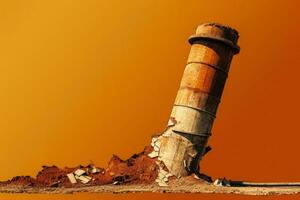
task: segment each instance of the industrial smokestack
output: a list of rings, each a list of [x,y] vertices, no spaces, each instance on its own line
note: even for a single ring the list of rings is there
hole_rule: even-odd
[[[158,154],[159,158],[165,165],[168,169],[170,173],[178,177],[184,176],[193,173],[198,173],[198,168],[200,160],[207,150],[207,142],[209,138],[220,100],[227,77],[233,55],[239,53],[239,46],[237,45],[238,35],[237,31],[229,27],[214,23],[206,23],[197,27],[196,34],[188,38],[191,45],[191,49],[183,76],[171,114],[168,126],[162,135],[158,139],[160,148]]]

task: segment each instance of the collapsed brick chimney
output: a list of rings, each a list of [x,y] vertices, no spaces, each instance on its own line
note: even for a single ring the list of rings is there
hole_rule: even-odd
[[[200,160],[207,150],[207,142],[209,138],[220,100],[227,77],[233,55],[239,53],[239,46],[237,45],[238,35],[237,31],[229,27],[214,23],[206,23],[197,27],[196,34],[188,38],[191,45],[191,49],[174,105],[171,114],[168,126],[162,135],[157,138],[159,144],[158,159],[164,163],[170,173],[178,177],[184,176],[193,173],[198,173]]]

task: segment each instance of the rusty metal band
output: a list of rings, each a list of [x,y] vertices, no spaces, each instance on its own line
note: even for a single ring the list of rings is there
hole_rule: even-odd
[[[171,130],[174,132],[178,134],[179,132],[179,134],[183,134],[194,135],[202,137],[207,137],[207,138],[211,136],[211,133],[196,133],[181,131],[175,130]]]
[[[191,45],[195,43],[200,40],[206,39],[208,40],[212,40],[221,42],[226,45],[233,49],[234,53],[235,54],[239,53],[240,49],[240,47],[233,42],[227,39],[206,34],[197,34],[190,36],[190,38],[188,40]]]
[[[217,71],[219,71],[223,73],[224,74],[225,74],[226,79],[228,76],[228,72],[219,67],[218,67],[214,65],[209,64],[204,62],[198,61],[190,61],[189,63],[188,61],[186,65],[193,64],[193,63],[198,64],[202,64],[210,67],[216,70]]]
[[[192,91],[205,94],[208,96],[212,97],[216,100],[214,101],[219,104],[221,101],[220,102],[220,97],[213,95],[210,93],[197,88],[193,88],[188,86],[181,86],[179,89],[179,90],[184,89],[192,90]]]
[[[184,105],[174,104],[173,106],[179,107],[183,107],[195,110],[199,112],[205,113],[209,115],[213,118],[216,118],[216,115],[215,114],[204,109],[190,106]]]

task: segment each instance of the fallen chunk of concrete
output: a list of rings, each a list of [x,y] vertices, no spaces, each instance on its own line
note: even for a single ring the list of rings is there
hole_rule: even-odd
[[[91,179],[91,177],[83,175],[79,176],[76,178],[79,180],[84,184],[88,183]]]
[[[159,155],[158,152],[154,151],[153,151],[147,155],[151,158],[159,157],[157,156]]]
[[[80,176],[86,173],[86,171],[82,169],[77,169],[74,173],[75,175]]]
[[[76,179],[73,173],[69,173],[68,175],[67,173],[67,176],[71,183],[73,184],[77,183]]]

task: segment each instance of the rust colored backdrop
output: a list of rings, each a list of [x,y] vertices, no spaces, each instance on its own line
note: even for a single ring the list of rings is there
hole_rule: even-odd
[[[299,124],[300,100],[299,89],[300,55],[299,3],[291,0],[280,1],[240,0],[213,1],[209,0],[167,1],[152,0],[112,1],[89,0],[39,1],[32,0],[28,1],[14,0],[0,2],[0,21],[1,25],[0,38],[0,126],[1,138],[0,179],[4,180],[16,175],[36,175],[43,165],[72,166],[92,162],[103,167],[114,152],[124,158],[142,150],[144,146],[150,143],[150,135],[164,130],[176,95],[190,48],[187,40],[199,23],[214,21],[230,25],[239,31],[241,51],[233,60],[227,82],[209,143],[213,149],[202,161],[202,170],[214,178],[226,176],[231,179],[240,179],[252,181],[300,181],[299,142]],[[0,199],[65,199],[69,198],[88,199],[94,198],[105,199],[125,199],[140,198],[181,199],[185,197],[199,199],[213,199],[221,196],[191,195],[123,195],[119,196],[107,195],[91,195],[81,194],[74,196],[56,196],[0,195]],[[222,199],[237,199],[237,196],[222,196]]]

